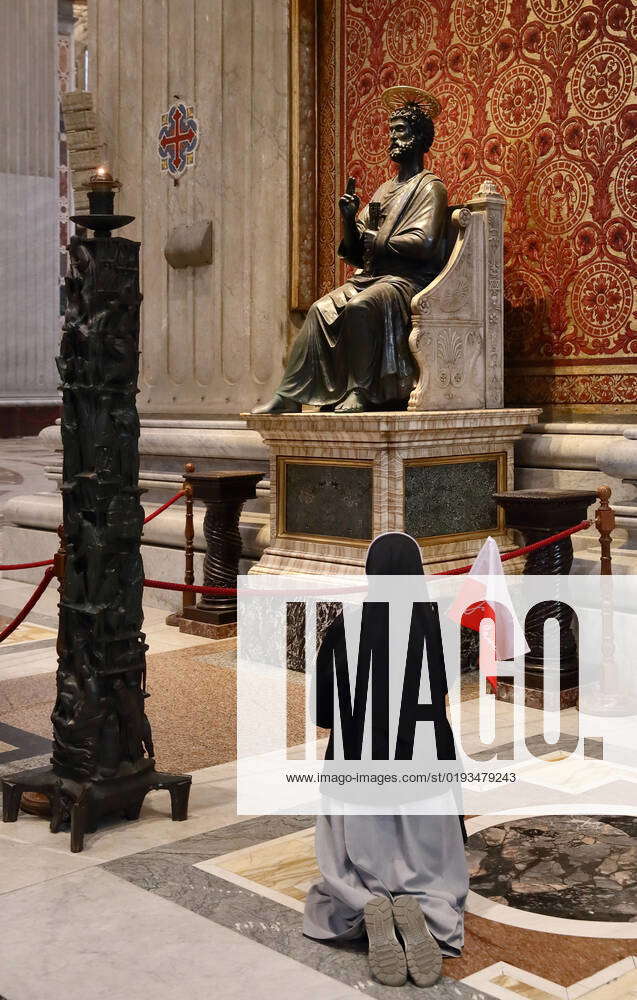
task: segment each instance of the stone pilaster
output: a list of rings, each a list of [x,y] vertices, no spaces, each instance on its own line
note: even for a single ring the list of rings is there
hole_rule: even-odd
[[[270,397],[279,381],[287,342],[288,290],[288,13],[286,0],[245,0],[235,5],[216,0],[145,0],[116,4],[109,0],[94,0],[89,7],[89,88],[94,95],[98,129],[105,142],[109,166],[122,182],[119,210],[138,217],[130,232],[143,243],[141,258],[145,299],[142,314],[140,413],[178,418],[235,415]],[[161,167],[157,147],[161,117],[177,96],[193,109],[201,131],[195,161],[176,182]],[[213,263],[196,267],[172,268],[163,256],[166,243],[174,228],[206,220],[213,222]]]

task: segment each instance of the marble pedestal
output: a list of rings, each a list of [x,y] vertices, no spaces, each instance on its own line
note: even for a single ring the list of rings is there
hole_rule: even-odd
[[[512,548],[505,536],[504,520],[492,494],[513,488],[513,446],[528,424],[536,423],[540,410],[533,408],[408,412],[379,412],[358,414],[312,413],[247,416],[247,427],[260,433],[270,452],[270,542],[252,573],[352,574],[362,572],[368,543],[379,533],[402,529],[417,538],[422,547],[424,564],[430,573],[471,560],[488,534],[498,538],[503,548]]]

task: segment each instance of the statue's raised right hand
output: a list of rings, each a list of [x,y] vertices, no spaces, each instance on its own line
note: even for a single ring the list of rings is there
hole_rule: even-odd
[[[339,209],[344,220],[354,220],[358,212],[360,205],[360,198],[355,194],[356,180],[354,177],[350,177],[347,183],[345,192],[339,200]]]

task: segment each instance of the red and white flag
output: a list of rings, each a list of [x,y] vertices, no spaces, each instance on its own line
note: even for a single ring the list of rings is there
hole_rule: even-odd
[[[512,659],[529,651],[522,627],[516,616],[506,582],[498,547],[494,539],[489,536],[480,550],[449,612],[449,618],[457,624],[479,631],[481,622],[486,619],[495,622],[494,638],[487,641],[491,662]],[[486,677],[492,689],[496,690],[497,678],[491,675]]]

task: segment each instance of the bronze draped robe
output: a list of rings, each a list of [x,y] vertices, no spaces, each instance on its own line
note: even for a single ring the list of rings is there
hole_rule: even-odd
[[[372,200],[381,203],[381,224],[376,237],[371,276],[358,271],[342,285],[313,304],[292,346],[290,357],[278,394],[304,403],[316,405],[336,404],[355,389],[362,390],[373,406],[407,399],[414,385],[415,367],[408,344],[411,321],[411,299],[439,273],[443,265],[442,249],[447,203],[446,189],[438,177],[425,170],[404,182],[393,179],[379,186]],[[355,267],[362,267],[362,242],[351,257],[347,255],[347,248],[341,243],[338,254]],[[360,235],[369,225],[369,204],[361,212],[356,223]]]

